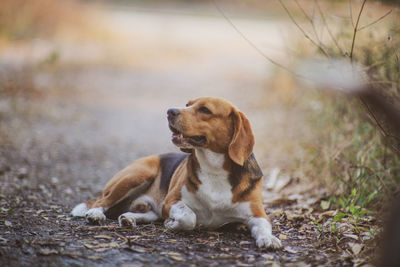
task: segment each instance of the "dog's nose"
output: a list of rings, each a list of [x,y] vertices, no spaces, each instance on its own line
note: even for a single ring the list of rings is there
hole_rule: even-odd
[[[172,108],[168,109],[167,113],[169,117],[175,117],[179,115],[180,113],[181,112],[177,109],[175,108]]]

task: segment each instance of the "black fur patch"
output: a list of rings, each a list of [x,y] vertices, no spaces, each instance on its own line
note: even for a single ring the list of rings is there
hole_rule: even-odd
[[[229,178],[229,181],[231,185],[233,190],[240,184],[243,177],[248,177],[249,181],[249,186],[242,192],[241,192],[240,196],[243,197],[252,191],[256,183],[260,180],[263,175],[262,171],[257,162],[253,153],[249,157],[245,162],[243,166],[233,163]]]
[[[188,154],[178,153],[166,153],[168,154],[163,154],[158,157],[160,157],[161,179],[160,184],[160,188],[162,192],[167,192],[169,187],[172,176],[177,168],[181,164],[183,160],[187,158]]]
[[[239,197],[242,198],[243,198],[253,190],[256,184],[262,177],[259,177],[255,178],[250,178],[249,182],[249,186],[244,190],[240,193]]]

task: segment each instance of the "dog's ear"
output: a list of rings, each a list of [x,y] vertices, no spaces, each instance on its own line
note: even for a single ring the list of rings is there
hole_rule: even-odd
[[[243,166],[244,163],[248,158],[252,152],[254,144],[254,137],[253,133],[251,129],[250,123],[246,116],[241,112],[235,109],[231,113],[233,124],[233,136],[230,144],[228,153],[230,158],[238,165]]]

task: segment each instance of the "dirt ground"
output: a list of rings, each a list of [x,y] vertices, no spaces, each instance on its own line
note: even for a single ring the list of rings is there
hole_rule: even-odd
[[[98,43],[62,43],[41,41],[26,48],[13,48],[2,53],[2,77],[24,71],[32,74],[28,77],[39,90],[38,95],[27,100],[20,99],[15,103],[7,98],[0,101],[0,113],[4,135],[0,151],[0,266],[169,266],[366,266],[371,262],[373,247],[369,242],[372,238],[366,229],[354,234],[350,225],[343,222],[340,234],[335,235],[328,229],[335,211],[322,210],[320,201],[325,197],[323,190],[314,188],[306,178],[294,172],[278,176],[276,170],[284,170],[294,158],[302,156],[292,136],[309,131],[300,127],[301,115],[292,116],[298,111],[280,103],[271,103],[269,87],[273,69],[234,32],[224,20],[211,17],[153,13],[122,9],[115,9],[108,13],[103,22],[113,26],[124,38],[118,52]],[[257,139],[255,152],[265,173],[265,207],[274,222],[273,233],[281,239],[285,248],[281,251],[270,251],[257,248],[247,229],[240,225],[229,226],[216,231],[199,230],[175,233],[166,231],[161,223],[141,225],[134,229],[119,226],[112,219],[100,226],[88,225],[82,218],[72,218],[69,213],[74,206],[98,193],[112,175],[135,159],[143,156],[177,150],[171,143],[165,112],[169,107],[182,106],[190,99],[204,95],[222,96],[229,99],[248,115]],[[250,36],[269,36],[268,50],[282,42],[277,34],[280,26],[274,22],[238,20]],[[56,66],[34,67],[35,56],[28,56],[21,62],[21,54],[52,53],[56,48],[61,58]],[[269,185],[275,176],[282,182]]]

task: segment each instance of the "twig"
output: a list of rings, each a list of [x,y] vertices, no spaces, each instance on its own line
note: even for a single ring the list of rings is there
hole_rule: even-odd
[[[283,0],[278,0],[288,15],[289,17],[299,30],[302,32],[306,39],[307,39],[314,45],[328,58],[330,58],[329,54],[324,50],[322,46],[316,43],[305,31],[297,22],[292,15],[286,6],[282,1]]]
[[[380,122],[373,111],[366,102],[361,95],[359,98],[363,105],[366,107],[367,111],[371,116],[373,120],[378,127],[382,135],[387,138],[389,137],[397,139],[397,137],[390,134],[389,134]],[[394,146],[390,144],[387,145],[390,145],[392,149],[400,155],[400,151]]]
[[[274,60],[267,55],[260,49],[242,33],[238,28],[232,21],[224,12],[217,3],[216,0],[213,0],[214,5],[217,9],[219,12],[224,18],[240,36],[254,49],[262,56],[268,61],[277,66],[287,71],[297,77],[302,78],[306,78],[301,75],[294,72],[290,69]]]
[[[351,48],[350,55],[350,59],[352,63],[353,61],[353,54],[355,43],[356,37],[358,30],[358,26],[360,19],[362,13],[367,0],[363,0],[363,2],[358,15],[356,23],[354,29]]]
[[[373,175],[377,177],[378,177],[379,180],[390,197],[391,190],[390,192],[389,188],[385,185],[387,184],[384,182],[382,177],[376,173],[376,171],[371,168],[371,167],[363,165],[350,165],[350,168],[362,169],[366,169],[368,171]],[[399,189],[398,185],[395,183],[396,188]]]
[[[311,18],[303,8],[298,2],[299,1],[295,0],[296,5],[297,5],[302,12],[306,18],[310,23],[312,26],[312,28],[316,38],[317,38],[319,44],[321,44],[321,42],[315,26],[315,24],[313,20],[313,18]],[[314,17],[314,14],[313,15]]]
[[[331,31],[325,18],[325,16],[317,0],[315,0],[315,3],[320,14],[322,20],[325,26],[330,37],[338,49],[342,56],[344,53],[342,49],[339,45],[336,39],[333,35]]]
[[[124,241],[124,243],[128,243],[129,241],[130,240],[126,237],[118,233],[113,233]]]
[[[360,31],[377,23],[384,19],[384,18],[390,14],[391,14],[392,10],[389,11],[385,14],[376,20],[366,25],[359,28],[358,31]]]
[[[355,28],[354,22],[353,19],[352,5],[352,1],[350,0],[349,1],[349,6],[350,18],[353,29]]]

